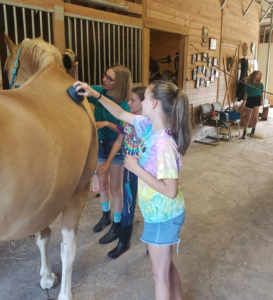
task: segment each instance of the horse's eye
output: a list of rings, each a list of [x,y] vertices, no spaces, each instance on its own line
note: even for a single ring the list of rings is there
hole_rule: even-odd
[[[9,71],[5,69],[4,71],[7,75],[8,72]]]

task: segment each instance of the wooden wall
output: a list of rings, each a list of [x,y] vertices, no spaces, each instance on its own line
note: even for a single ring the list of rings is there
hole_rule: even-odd
[[[196,82],[192,80],[192,69],[195,69],[198,65],[202,65],[206,63],[191,64],[191,56],[197,52],[193,47],[194,46],[201,52],[208,52],[209,56],[217,58],[220,64],[221,60],[221,42],[224,41],[237,46],[245,42],[249,44],[249,57],[254,56],[250,54],[250,47],[253,42],[258,46],[259,32],[260,5],[255,2],[244,20],[243,14],[249,4],[249,0],[228,0],[222,12],[221,9],[222,0],[204,0],[196,1],[174,0],[147,0],[147,10],[146,17],[168,22],[174,26],[178,25],[187,28],[189,32],[188,58],[187,75],[188,78],[186,92],[188,94],[189,100],[193,105],[194,113],[195,127],[193,131],[193,138],[207,133],[209,128],[202,128],[199,123],[198,107],[202,104],[215,102],[218,98],[218,93],[221,93],[219,100],[223,100],[226,90],[223,84],[218,91],[218,83],[221,79],[217,80],[208,87],[210,88],[202,87],[195,89]],[[216,51],[209,51],[209,47],[201,47],[202,39],[202,27],[208,27],[208,36],[217,39],[217,47]],[[241,55],[238,49],[239,57]],[[204,77],[202,74],[198,76]]]

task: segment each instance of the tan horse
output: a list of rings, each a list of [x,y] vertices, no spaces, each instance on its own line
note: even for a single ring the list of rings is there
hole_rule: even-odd
[[[76,250],[76,236],[80,217],[86,202],[88,195],[91,177],[95,170],[98,150],[96,125],[90,107],[86,99],[80,104],[74,103],[66,93],[67,87],[73,84],[73,80],[65,71],[62,66],[62,58],[58,49],[40,39],[26,39],[19,45],[14,45],[6,34],[5,41],[11,53],[6,62],[5,69],[10,81],[12,77],[13,68],[19,46],[22,46],[17,79],[18,89],[0,91],[0,130],[1,134],[0,157],[0,240],[4,241],[23,238],[36,232],[36,241],[41,253],[41,287],[46,290],[57,284],[57,277],[52,273],[47,254],[47,247],[51,231],[48,226],[62,213],[62,242],[61,247],[62,269],[62,279],[61,290],[58,300],[72,300],[71,287],[72,268]]]

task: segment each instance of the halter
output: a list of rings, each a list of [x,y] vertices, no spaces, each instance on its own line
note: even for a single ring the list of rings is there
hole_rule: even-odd
[[[16,79],[18,71],[19,55],[22,48],[22,46],[21,46],[18,51],[17,53],[17,57],[14,63],[14,67],[13,76],[10,84],[9,89],[12,89],[14,82],[15,84],[15,88],[19,88],[19,85],[16,84]]]

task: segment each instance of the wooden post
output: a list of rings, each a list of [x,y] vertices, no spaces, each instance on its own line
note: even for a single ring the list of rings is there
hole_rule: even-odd
[[[59,4],[58,5],[54,5],[54,13],[52,14],[53,34],[53,42],[56,47],[62,52],[65,50],[65,34],[64,15],[64,2],[60,1],[55,1]]]
[[[150,29],[148,28],[143,28],[142,31],[142,85],[147,86],[149,85],[149,74],[150,56]]]
[[[142,0],[142,85],[144,86],[148,86],[149,84],[149,74],[150,56],[150,30],[149,28],[145,28],[145,21],[147,13],[147,0]]]
[[[179,58],[178,77],[178,87],[183,90],[186,91],[187,85],[187,67],[188,53],[188,49],[189,37],[187,36],[180,35],[179,54]]]

